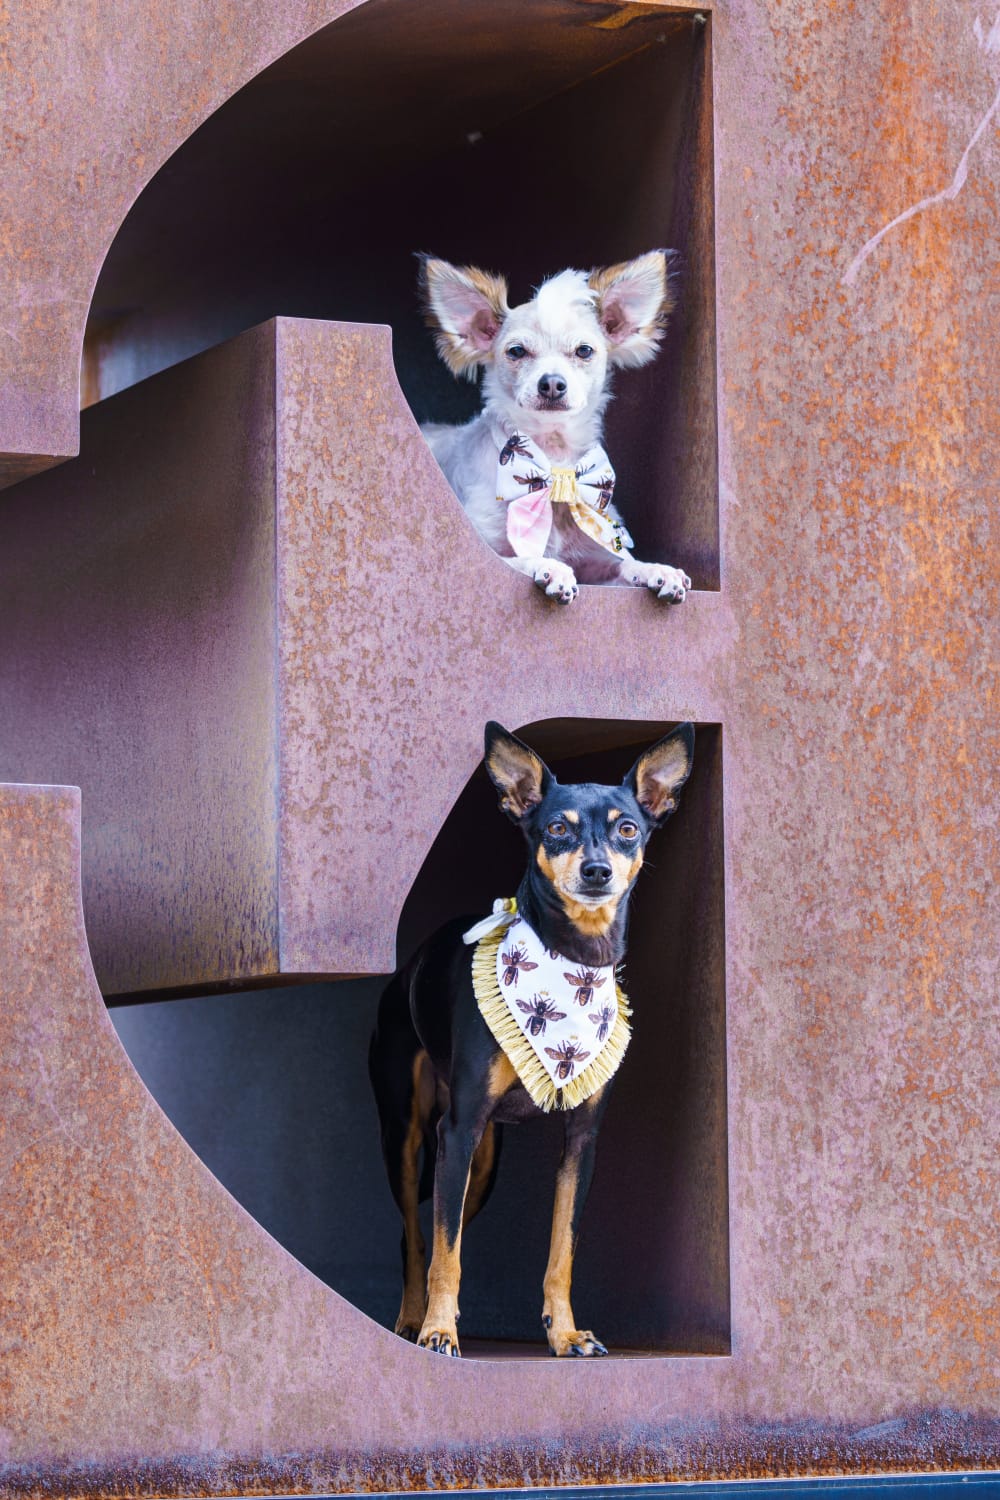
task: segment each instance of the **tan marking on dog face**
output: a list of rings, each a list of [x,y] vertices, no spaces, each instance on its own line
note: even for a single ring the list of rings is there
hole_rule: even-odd
[[[609,863],[612,867],[616,889],[623,887],[627,889],[636,878],[643,863],[643,852],[641,848],[632,855],[619,851],[608,850]]]
[[[560,814],[563,819],[573,825],[578,825],[580,820],[578,814],[570,809]]]
[[[607,817],[608,822],[611,823],[622,817],[622,810],[617,808],[612,808],[608,810]]]
[[[561,904],[568,918],[583,935],[590,937],[602,937],[609,931],[615,919],[619,902],[618,896],[611,898],[600,907],[585,906],[562,892],[558,892]]]
[[[560,893],[566,893],[579,882],[579,868],[583,859],[583,851],[582,847],[549,855],[543,846],[539,846],[536,860],[543,874]]]
[[[634,861],[626,856],[606,850],[614,875],[614,890],[609,892],[606,901],[596,908],[579,900],[580,878],[579,870],[585,856],[582,847],[550,856],[543,846],[539,846],[536,855],[538,867],[553,887],[568,918],[584,936],[599,937],[605,935],[615,920],[620,897],[627,890],[630,878],[626,872],[633,869]]]

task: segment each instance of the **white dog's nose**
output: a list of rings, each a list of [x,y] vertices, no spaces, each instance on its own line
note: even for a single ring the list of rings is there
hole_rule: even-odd
[[[548,373],[540,377],[537,388],[540,395],[549,400],[557,400],[565,396],[567,388],[567,383],[564,377],[558,374]]]

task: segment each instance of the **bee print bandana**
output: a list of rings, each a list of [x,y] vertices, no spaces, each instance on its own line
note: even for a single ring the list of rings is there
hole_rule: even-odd
[[[539,937],[523,918],[510,910],[512,903],[498,903],[502,910],[467,933],[467,940],[477,941],[472,963],[473,983],[481,1014],[532,1098],[543,1111],[577,1106],[597,1091],[616,1072],[630,1039],[629,1008],[616,980],[615,965],[590,969],[544,947]]]
[[[622,556],[635,544],[622,522],[605,514],[614,493],[615,475],[605,450],[599,445],[592,446],[573,467],[553,466],[536,444],[520,433],[493,432],[499,448],[496,487],[498,503],[507,505],[507,537],[515,556],[543,556],[553,524],[553,504],[566,503],[577,525],[607,550]]]

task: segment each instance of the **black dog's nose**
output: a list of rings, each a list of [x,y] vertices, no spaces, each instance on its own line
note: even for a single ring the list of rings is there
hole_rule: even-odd
[[[538,392],[545,398],[551,400],[561,399],[566,393],[567,385],[565,378],[557,374],[543,374],[538,381]]]
[[[589,861],[581,864],[580,870],[582,879],[588,884],[599,887],[607,884],[613,875],[610,865],[600,861]]]

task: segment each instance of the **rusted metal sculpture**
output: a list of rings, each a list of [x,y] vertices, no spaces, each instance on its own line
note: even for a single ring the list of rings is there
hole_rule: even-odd
[[[208,1176],[146,1094],[112,1034],[90,971],[77,890],[78,809],[66,790],[6,788],[0,798],[1,1255],[0,1486],[8,1495],[384,1488],[1000,1464],[997,1382],[994,916],[988,874],[997,860],[985,769],[995,764],[993,471],[995,307],[986,296],[984,245],[995,235],[996,26],[889,9],[595,5],[556,0],[489,6],[489,36],[444,106],[371,126],[400,195],[421,154],[485,151],[516,98],[510,70],[492,95],[486,58],[532,56],[532,89],[594,76],[559,107],[620,125],[593,146],[604,172],[635,173],[659,137],[604,59],[652,69],[701,59],[671,177],[688,214],[688,319],[672,365],[684,381],[619,413],[652,482],[645,525],[687,526],[695,593],[667,618],[645,598],[594,589],[557,617],[477,539],[447,492],[394,381],[385,330],[284,317],[209,349],[237,328],[173,328],[163,361],[199,354],[86,414],[80,458],[37,474],[76,451],[80,350],[95,284],[126,210],[193,129],[290,47],[315,33],[347,85],[363,56],[418,77],[435,39],[460,53],[479,9],[442,2],[439,27],[413,29],[403,7],[296,0],[246,24],[236,0],[136,6],[127,25],[112,7],[47,0],[7,19],[9,162],[0,187],[5,261],[0,445],[13,487],[0,496],[0,775],[9,781],[83,783],[84,905],[100,983],[116,994],[388,969],[405,891],[477,761],[483,720],[696,720],[716,738],[718,778],[704,804],[723,917],[697,964],[725,977],[725,1030],[709,1046],[718,1231],[686,1249],[729,1244],[731,1354],[604,1362],[568,1384],[562,1362],[438,1362],[380,1329],[296,1265]],[[410,793],[407,828],[366,828],[366,867],[345,878],[342,847],[389,767]],[[94,395],[123,374],[129,341],[90,320]],[[156,370],[155,307],[124,305],[137,259],[106,271]],[[454,156],[454,181],[482,193],[482,172]],[[555,226],[548,268],[577,260]],[[447,577],[425,562],[445,545],[455,563]],[[271,83],[299,86],[304,63]]]

